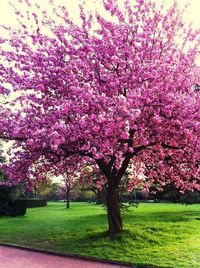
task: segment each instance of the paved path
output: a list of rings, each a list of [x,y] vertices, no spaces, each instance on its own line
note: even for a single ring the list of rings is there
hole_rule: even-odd
[[[73,258],[71,257],[65,257],[53,255],[45,253],[37,252],[9,247],[4,246],[0,246],[0,268],[125,268],[129,266],[125,266],[117,264],[109,264],[92,261]]]

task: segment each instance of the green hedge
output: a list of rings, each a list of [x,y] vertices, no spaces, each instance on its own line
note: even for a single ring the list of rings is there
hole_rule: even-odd
[[[24,198],[17,199],[17,186],[0,186],[0,215],[5,216],[11,216],[15,217],[16,216],[25,215],[26,213],[26,208],[30,208],[37,207],[45,206],[47,205],[47,201],[42,199]]]
[[[25,204],[24,200],[17,199],[11,203],[11,212],[10,216],[14,217],[24,215],[26,214],[26,202]]]
[[[26,198],[25,198],[21,199],[18,199],[22,201],[26,204],[26,208],[30,208],[39,207],[45,206],[47,205],[47,201],[43,199]]]
[[[0,215],[6,216],[10,216],[25,215],[26,211],[26,207],[24,202],[20,202],[16,201],[16,187],[14,186],[0,186]]]
[[[26,203],[24,201],[20,200],[11,201],[9,200],[10,201],[6,201],[2,202],[1,200],[0,209],[0,216],[10,216],[14,217],[18,216],[22,216],[26,214]]]

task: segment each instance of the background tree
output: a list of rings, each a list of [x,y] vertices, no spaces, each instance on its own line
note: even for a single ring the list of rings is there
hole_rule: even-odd
[[[76,174],[76,171],[77,167],[75,163],[72,164],[65,167],[65,172],[63,176],[63,178],[64,186],[63,184],[60,188],[60,192],[65,194],[66,204],[66,208],[70,208],[70,192],[77,186],[78,182],[78,174]]]
[[[110,235],[122,231],[122,221],[119,202],[119,186],[128,166],[132,167],[131,187],[138,184],[146,190],[153,183],[159,186],[171,182],[181,191],[199,189],[199,177],[200,121],[199,106],[200,94],[194,89],[194,85],[199,84],[199,68],[196,63],[200,41],[199,30],[194,31],[191,26],[183,26],[182,13],[175,3],[167,11],[163,5],[158,9],[154,2],[141,0],[124,1],[124,8],[119,8],[117,0],[102,1],[104,15],[84,12],[84,5],[80,5],[80,15],[81,23],[75,23],[70,17],[66,8],[52,6],[55,17],[50,17],[36,5],[37,12],[31,13],[31,4],[28,0],[19,2],[27,4],[27,12],[23,14],[21,10],[16,10],[20,26],[17,30],[2,26],[9,34],[9,38],[0,38],[1,47],[0,54],[2,61],[0,67],[0,89],[3,94],[17,92],[19,97],[12,101],[11,106],[20,103],[21,107],[17,110],[1,107],[0,130],[2,140],[15,140],[10,152],[11,158],[6,172],[10,183],[26,182],[28,188],[32,178],[42,181],[48,171],[54,174],[64,173],[63,163],[70,155],[76,163],[84,162],[99,168],[107,181],[107,210]]]
[[[95,165],[91,166],[88,166],[85,168],[82,183],[82,184],[79,190],[83,192],[80,197],[84,199],[85,197],[88,201],[92,202],[90,201],[96,202],[96,204],[101,204],[106,203],[106,196],[107,180],[105,180],[105,177],[101,170],[98,170],[100,169],[96,166]]]
[[[52,200],[56,201],[54,200],[59,200],[59,195],[60,183],[56,182],[53,182],[51,186],[50,191],[47,193],[46,198],[48,200]]]
[[[191,191],[180,192],[173,184],[165,184],[167,185],[163,186],[161,191],[155,191],[156,186],[154,185],[153,184],[150,188],[150,193],[149,193],[151,198],[158,201],[167,201],[176,203],[180,203],[188,205],[191,204],[200,203],[200,191],[197,190]]]
[[[46,200],[46,198],[52,189],[52,179],[48,176],[46,180],[42,182],[38,183],[35,189],[36,189],[36,197],[41,198],[45,198]]]

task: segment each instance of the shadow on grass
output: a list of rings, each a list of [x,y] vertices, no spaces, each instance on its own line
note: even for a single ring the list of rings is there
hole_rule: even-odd
[[[171,233],[171,225],[166,226],[168,222],[177,223],[177,227],[181,222],[186,223],[191,220],[195,220],[200,217],[200,212],[187,210],[185,211],[161,211],[157,212],[148,210],[138,214],[136,210],[127,213],[123,213],[124,226],[131,229],[127,230],[116,236],[108,236],[107,231],[107,216],[105,211],[101,211],[100,214],[96,214],[98,211],[93,210],[95,214],[89,214],[81,215],[81,209],[78,216],[73,208],[69,211],[62,207],[58,209],[62,212],[56,215],[44,225],[44,216],[30,221],[28,217],[22,217],[25,219],[23,223],[24,227],[28,226],[29,232],[25,233],[19,231],[23,224],[19,222],[18,234],[13,233],[15,238],[16,243],[29,245],[38,248],[50,249],[57,252],[80,254],[83,256],[90,256],[102,259],[129,260],[134,263],[135,256],[131,249],[137,249],[142,253],[141,249],[145,249],[148,245],[155,246],[165,246],[177,241],[180,231],[179,226],[177,229],[179,234],[173,233],[174,238],[168,237]],[[162,266],[156,266],[138,263],[135,267],[142,268],[153,268]],[[17,221],[12,221],[13,230],[16,230]],[[7,240],[7,233],[5,233],[5,241],[10,242]],[[63,218],[63,213],[69,216]],[[184,239],[181,235],[180,241]],[[164,224],[159,224],[164,221]],[[55,210],[52,206],[54,212]]]
[[[121,233],[116,235],[109,235],[107,231],[102,231],[90,234],[89,233],[85,233],[85,234],[82,238],[77,241],[75,237],[70,237],[72,238],[67,241],[68,245],[72,243],[74,248],[80,247],[84,249],[81,255],[83,256],[87,256],[99,258],[99,260],[110,260],[110,258],[109,250],[113,251],[113,250],[116,251],[116,256],[118,256],[112,259],[120,262],[121,258],[120,254],[124,255],[123,254],[122,250],[123,250],[122,244],[126,243],[129,239],[131,239],[135,238],[135,235],[129,230],[125,230]],[[138,268],[164,268],[163,266],[158,266],[150,264],[146,264],[130,262],[130,261],[126,262],[125,260],[124,264],[130,265],[134,265],[131,267]],[[102,252],[98,255],[94,255],[94,252],[87,251],[87,246],[89,245],[93,245],[93,249],[97,248],[96,249],[96,252],[99,252],[103,250],[104,252],[104,245],[110,244],[109,249],[108,251],[108,247],[106,247],[107,251],[107,254],[102,254]],[[76,255],[76,251],[73,250],[73,254],[74,252]],[[68,254],[70,251],[70,249],[68,249]],[[172,267],[166,267],[165,265],[165,268],[170,268]],[[78,252],[80,252],[79,249]]]
[[[145,213],[144,215],[140,214],[141,215],[135,214],[129,214],[131,213],[124,214],[124,218],[126,222],[130,222],[131,221],[134,223],[143,221],[160,222],[187,222],[196,218],[200,217],[200,211],[182,211],[178,212],[176,211],[174,212],[155,212]]]
[[[164,228],[158,228],[158,226],[154,226],[154,224],[165,223],[176,223],[180,224],[181,223],[185,223],[189,222],[193,220],[199,220],[200,218],[200,212],[194,211],[192,212],[152,212],[148,214],[142,215],[138,215],[133,212],[132,214],[128,213],[124,213],[123,217],[123,221],[124,225],[129,224],[133,226],[145,221],[145,222],[150,224],[152,227],[150,231],[155,232],[162,230]],[[85,229],[85,231],[100,230],[104,229],[106,230],[108,225],[107,220],[107,215],[103,213],[98,215],[76,216],[76,218],[67,219],[65,224],[64,225],[71,230],[73,230],[77,229],[77,225],[78,223],[79,227]],[[89,227],[88,225],[89,222]]]

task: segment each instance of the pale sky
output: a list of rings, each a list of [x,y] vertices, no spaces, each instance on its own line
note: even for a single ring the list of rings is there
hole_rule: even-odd
[[[190,4],[190,6],[188,9],[186,16],[186,20],[189,21],[193,21],[195,26],[200,27],[200,0],[178,0],[178,2],[181,7],[185,5],[186,4]],[[12,9],[9,5],[8,0],[0,0],[0,24],[7,24],[16,25],[15,16],[13,13]],[[67,6],[70,12],[71,16],[74,20],[78,20],[78,9],[77,7],[80,2],[80,0],[55,0],[55,3],[61,4]],[[101,0],[85,0],[88,9],[94,9],[98,10],[100,6]],[[42,6],[42,8],[48,10],[49,8],[48,0],[30,0],[31,3],[40,3],[38,4]],[[169,6],[174,0],[154,0],[157,2],[164,2],[165,6]],[[11,0],[11,2],[15,5],[18,1],[16,0]],[[120,0],[119,2],[123,2],[124,1]]]

